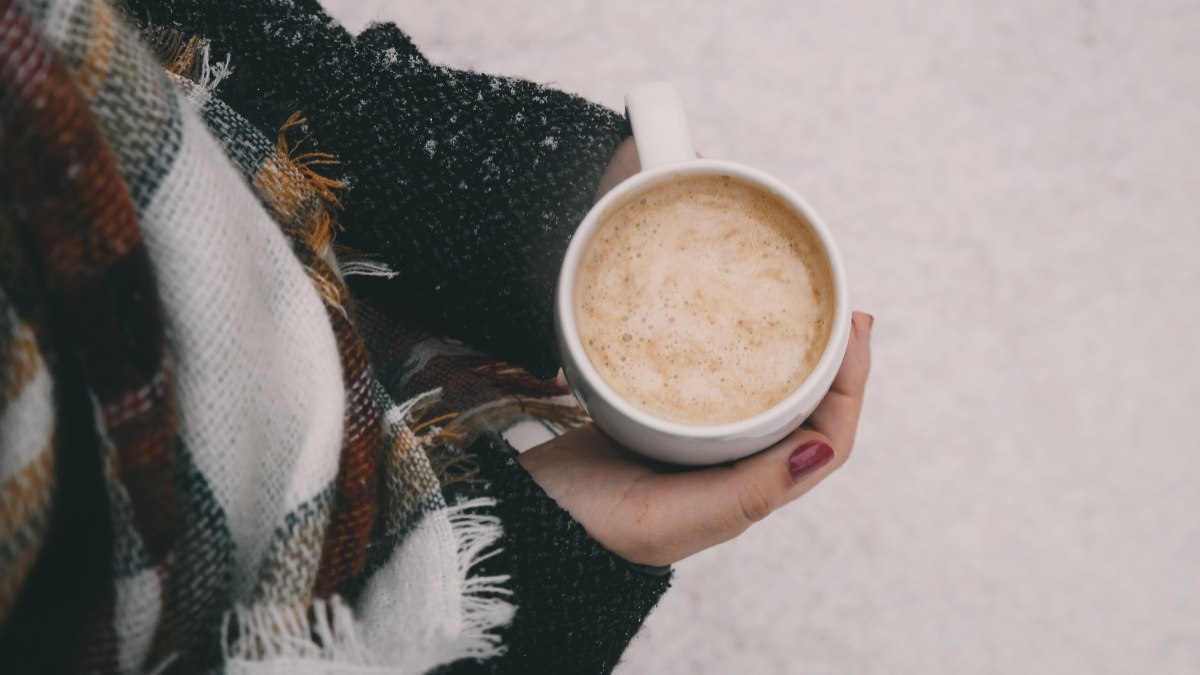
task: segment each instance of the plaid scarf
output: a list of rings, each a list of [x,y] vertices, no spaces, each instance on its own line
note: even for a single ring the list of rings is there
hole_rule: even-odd
[[[204,40],[154,33],[149,37],[168,62],[166,70],[122,16],[102,0],[35,0],[27,7],[0,0],[0,165],[5,186],[0,205],[0,630],[17,605],[54,523],[56,465],[63,428],[95,427],[110,528],[107,584],[88,609],[74,668],[98,672],[188,672],[219,667],[236,672],[374,667],[389,672],[418,673],[461,658],[488,658],[503,650],[492,630],[512,619],[503,578],[472,575],[475,564],[493,553],[502,529],[483,488],[447,500],[451,485],[475,481],[472,459],[462,450],[481,435],[535,422],[557,433],[584,420],[564,389],[407,325],[397,309],[353,302],[342,276],[348,272],[387,273],[364,257],[340,267],[332,243],[341,184],[321,177],[316,168],[336,158],[303,151],[304,119],[283,120],[272,142],[211,94],[229,67],[212,59]],[[59,372],[75,361],[93,408],[84,420],[58,409]]]

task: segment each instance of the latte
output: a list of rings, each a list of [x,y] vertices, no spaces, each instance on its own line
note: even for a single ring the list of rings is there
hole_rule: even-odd
[[[800,387],[822,356],[833,325],[837,302],[830,264],[822,243],[805,218],[764,188],[725,175],[682,176],[636,193],[604,217],[582,254],[574,290],[575,323],[587,357],[606,383],[628,402],[658,418],[693,425],[709,425],[740,421],[770,409]]]

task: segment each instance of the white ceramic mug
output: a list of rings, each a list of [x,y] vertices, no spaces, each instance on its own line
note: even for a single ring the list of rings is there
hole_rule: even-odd
[[[625,97],[642,171],[614,188],[592,207],[576,232],[567,250],[557,286],[555,312],[556,335],[565,375],[578,400],[601,429],[624,446],[655,459],[678,464],[701,465],[727,462],[767,448],[794,430],[811,414],[830,387],[847,348],[851,323],[845,266],[829,231],[814,209],[787,186],[760,171],[732,162],[697,158],[678,93],[670,83],[652,83],[632,89]],[[601,377],[588,359],[575,325],[574,290],[580,258],[600,222],[634,195],[651,185],[689,175],[729,175],[765,188],[803,215],[821,240],[830,261],[836,296],[834,323],[824,352],[812,373],[797,390],[771,408],[743,421],[715,425],[691,425],[659,419],[622,399]]]

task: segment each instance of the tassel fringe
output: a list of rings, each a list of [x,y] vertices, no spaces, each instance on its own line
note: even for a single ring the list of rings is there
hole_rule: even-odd
[[[372,652],[360,637],[361,629],[350,606],[337,595],[314,600],[310,607],[269,605],[239,606],[225,615],[222,630],[222,647],[227,670],[232,673],[280,673],[284,675],[303,675],[307,673],[400,673],[408,671],[382,663],[395,660]],[[454,568],[445,570],[458,585],[460,627],[454,635],[433,635],[417,643],[428,653],[402,655],[403,663],[444,663],[464,658],[485,659],[502,654],[505,649],[494,630],[510,622],[516,610],[511,601],[512,591],[504,586],[510,578],[506,575],[472,576],[472,571],[482,562],[501,552],[495,545],[503,535],[501,519],[487,512],[497,504],[493,498],[477,498],[429,511],[422,518],[446,518],[455,543]],[[436,389],[391,408],[384,413],[385,423],[414,435],[416,441],[423,444],[442,432],[437,425],[443,418],[430,419],[419,426],[422,436],[415,436],[417,422],[437,401],[442,391]]]
[[[497,516],[476,512],[494,507],[495,499],[480,498],[463,502],[449,507],[448,514],[451,526],[457,540],[458,578],[461,584],[462,612],[463,627],[451,651],[466,658],[487,659],[501,654],[505,651],[500,638],[493,630],[512,621],[516,608],[508,599],[513,593],[503,585],[509,580],[509,575],[471,576],[470,571],[480,563],[502,552],[495,544],[503,535],[501,521]]]

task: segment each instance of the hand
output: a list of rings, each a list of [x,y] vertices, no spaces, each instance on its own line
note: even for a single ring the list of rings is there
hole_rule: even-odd
[[[610,162],[601,178],[594,201],[597,201],[617,185],[640,171],[640,163],[633,137],[628,137],[621,142],[615,150]],[[703,158],[701,154],[697,152],[697,158]]]
[[[846,461],[853,446],[870,363],[869,342],[874,318],[855,311],[847,352],[830,390],[816,410],[799,429],[769,449],[729,465],[690,470],[655,462],[624,448],[589,424],[526,451],[518,459],[550,497],[567,510],[600,544],[633,563],[658,566],[670,564],[702,550],[735,537],[757,521],[812,489]]]
[[[617,147],[600,181],[595,198],[596,202],[622,181],[634,175],[640,171],[640,165],[634,140],[632,136],[623,140]]]

